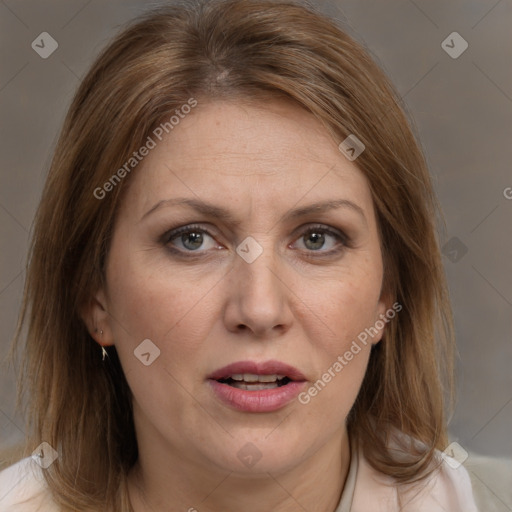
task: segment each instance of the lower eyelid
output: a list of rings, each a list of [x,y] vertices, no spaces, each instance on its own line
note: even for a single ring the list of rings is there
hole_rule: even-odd
[[[210,237],[220,245],[223,245],[216,240],[216,235],[203,228],[198,226],[190,225],[168,231],[160,237],[160,243],[165,246],[169,247],[172,252],[178,254],[199,254],[208,252],[212,249],[194,251],[190,250],[177,249],[171,242],[176,239],[181,235],[191,232],[199,232]],[[337,248],[326,251],[319,250],[317,251],[304,249],[302,250],[311,254],[318,253],[318,255],[322,255],[334,254],[346,248],[350,245],[350,240],[346,233],[334,231],[326,227],[318,226],[319,227],[312,226],[305,229],[296,237],[292,243],[295,243],[303,237],[311,233],[317,232],[321,232],[334,238],[338,241]]]

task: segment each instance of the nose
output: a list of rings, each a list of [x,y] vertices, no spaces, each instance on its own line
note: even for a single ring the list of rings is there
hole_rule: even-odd
[[[255,337],[268,339],[279,336],[289,330],[292,323],[291,301],[293,301],[293,293],[283,271],[283,267],[278,258],[270,248],[266,248],[258,258],[250,263],[238,256],[234,259],[234,267],[230,273],[227,285],[227,298],[224,313],[224,321],[227,328],[230,332],[251,332]]]

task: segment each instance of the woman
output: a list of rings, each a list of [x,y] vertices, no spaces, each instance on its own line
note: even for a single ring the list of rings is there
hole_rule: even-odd
[[[214,511],[240,509],[247,511],[475,511],[470,482],[463,465],[455,469],[439,455],[447,446],[444,394],[451,390],[452,335],[449,303],[435,231],[435,201],[424,158],[387,79],[361,47],[324,16],[287,1],[228,0],[159,9],[134,22],[105,49],[80,86],[63,126],[37,217],[20,326],[29,325],[20,381],[30,400],[27,457],[0,474],[7,492],[0,510],[47,510]]]

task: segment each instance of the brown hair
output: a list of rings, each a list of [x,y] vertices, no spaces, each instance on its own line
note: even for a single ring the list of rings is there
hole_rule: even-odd
[[[191,97],[201,102],[227,97],[259,101],[264,97],[290,99],[320,120],[338,144],[354,133],[367,147],[354,163],[366,174],[376,209],[383,251],[385,291],[404,308],[387,326],[383,341],[372,349],[369,366],[357,399],[347,421],[350,435],[358,440],[368,462],[382,473],[393,475],[400,483],[422,479],[431,471],[434,452],[446,444],[445,391],[451,398],[453,338],[450,307],[435,229],[437,208],[425,159],[391,85],[367,52],[325,16],[295,2],[262,0],[215,0],[179,6],[164,6],[133,22],[101,53],[79,87],[63,125],[37,215],[15,348],[24,324],[28,329],[19,380],[19,397],[28,395],[28,451],[45,440],[62,455],[44,474],[57,502],[65,509],[124,510],[128,507],[124,486],[127,473],[138,457],[131,408],[131,394],[113,346],[109,350],[110,361],[103,365],[99,348],[88,332],[80,314],[105,280],[104,266],[116,213],[130,177],[126,176],[101,200],[94,195],[144,142],[153,130]],[[413,451],[406,462],[387,448],[388,438],[396,429],[424,443],[424,450]]]

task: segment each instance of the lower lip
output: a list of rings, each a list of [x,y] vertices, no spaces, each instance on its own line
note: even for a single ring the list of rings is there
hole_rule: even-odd
[[[224,403],[238,410],[250,412],[271,412],[280,409],[295,399],[304,387],[306,383],[305,381],[292,381],[283,386],[265,390],[250,391],[241,389],[210,379],[209,382],[216,396]]]

